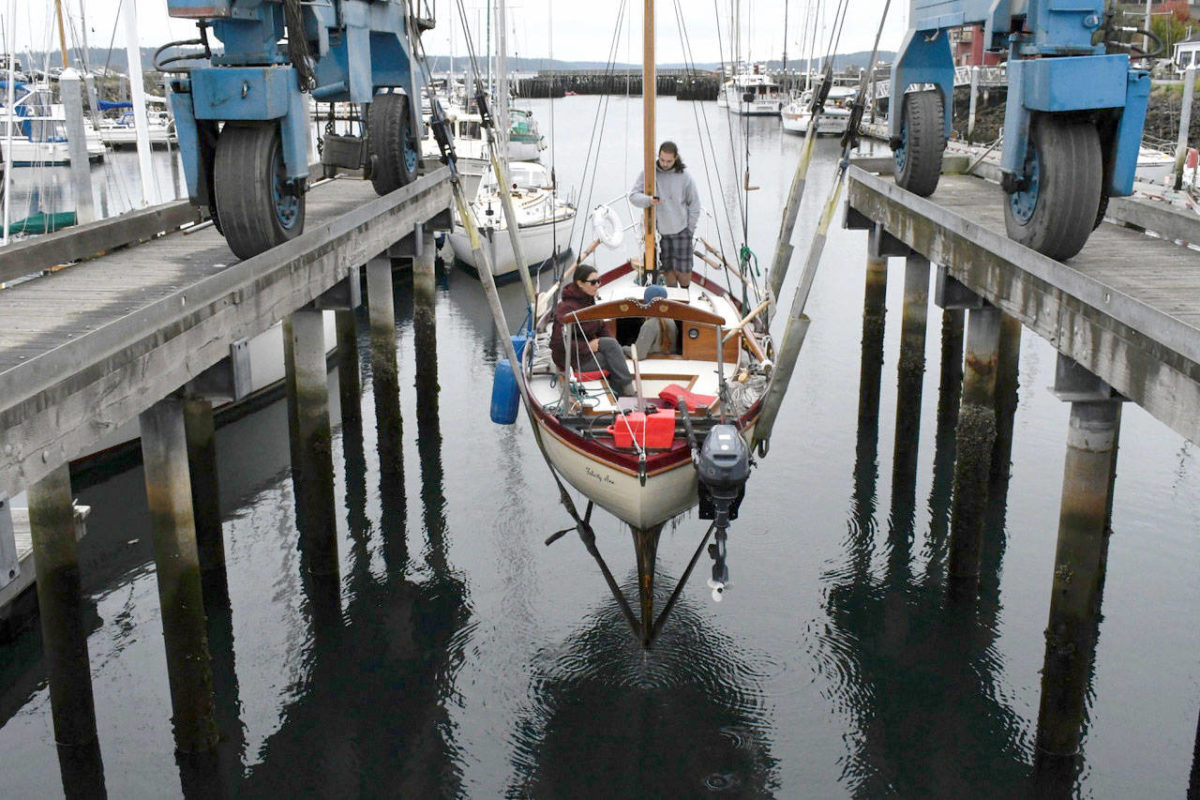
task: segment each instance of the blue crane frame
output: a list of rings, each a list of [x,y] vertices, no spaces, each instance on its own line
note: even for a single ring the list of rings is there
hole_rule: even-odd
[[[914,84],[933,84],[942,96],[943,109],[952,109],[954,65],[947,32],[951,28],[982,23],[987,50],[1009,49],[1007,69],[1009,85],[1004,124],[1001,165],[1009,192],[1023,179],[1030,137],[1031,114],[1105,110],[1117,117],[1111,140],[1102,142],[1107,196],[1125,196],[1131,194],[1150,88],[1149,74],[1132,68],[1127,54],[1107,54],[1104,42],[1093,44],[1095,33],[1105,25],[1105,3],[1098,0],[913,0],[910,9],[911,25],[892,68],[889,111],[889,136],[894,143],[900,141],[902,116],[899,112],[905,91]],[[950,138],[951,114],[943,113],[945,137]]]
[[[192,68],[182,77],[173,80],[171,102],[188,190],[192,202],[208,197],[205,160],[208,156],[200,139],[199,121],[279,121],[286,176],[303,190],[309,171],[308,157],[309,113],[296,66],[290,63],[286,48],[280,45],[286,34],[283,3],[263,0],[168,0],[168,15],[210,23],[214,34],[224,45],[224,53],[214,54],[210,66]],[[413,20],[402,0],[333,0],[302,5],[304,37],[317,45],[312,55],[315,86],[310,87],[313,98],[322,102],[370,103],[379,89],[401,87],[412,101],[408,105],[411,132],[421,130],[419,99],[423,84],[420,70],[413,69],[414,57],[407,33]]]

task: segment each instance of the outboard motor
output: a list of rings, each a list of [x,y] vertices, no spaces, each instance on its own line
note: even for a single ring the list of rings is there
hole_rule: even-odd
[[[697,458],[697,468],[699,476],[700,518],[714,520],[715,540],[709,547],[709,554],[713,559],[712,578],[708,581],[714,601],[720,601],[725,586],[729,581],[729,572],[725,561],[728,523],[737,517],[737,513],[750,472],[750,451],[735,426],[722,424],[713,427],[707,435]]]

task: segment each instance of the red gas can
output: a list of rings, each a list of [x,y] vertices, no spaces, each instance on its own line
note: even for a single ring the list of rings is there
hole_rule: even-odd
[[[635,446],[634,442],[646,449],[662,449],[669,448],[674,438],[675,428],[675,410],[665,409],[648,414],[641,412],[631,412],[620,417],[607,430],[613,437],[617,447],[630,448]]]

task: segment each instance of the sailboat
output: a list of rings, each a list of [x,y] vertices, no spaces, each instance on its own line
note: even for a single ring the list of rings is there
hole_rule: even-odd
[[[600,275],[594,304],[566,316],[563,334],[568,354],[578,325],[603,319],[611,335],[632,348],[628,364],[634,377],[634,397],[620,397],[603,372],[580,373],[569,362],[561,372],[554,366],[549,347],[556,301],[578,264],[536,299],[533,329],[520,351],[519,383],[542,450],[554,473],[588,499],[588,509],[576,526],[642,644],[649,647],[714,531],[712,589],[718,601],[729,578],[725,560],[726,529],[736,516],[749,472],[752,441],[771,373],[773,347],[764,312],[768,306],[749,270],[738,270],[708,243],[696,255],[710,271],[694,270],[690,284],[647,293],[646,287],[657,283],[654,206],[643,213],[641,253]],[[656,614],[654,607],[655,564],[659,537],[667,521],[699,505],[700,518],[713,520],[668,604]],[[604,509],[632,528],[637,558],[641,614],[638,620],[597,550],[589,522],[594,505]],[[643,70],[644,192],[654,195],[657,148],[654,128],[655,70],[653,39],[653,0],[645,0],[647,38]],[[634,345],[644,321],[675,328],[674,345],[666,352],[639,359]],[[616,226],[600,206],[592,219],[602,239],[611,241]],[[582,264],[599,239],[579,258]]]
[[[509,164],[509,185],[507,189],[516,214],[517,229],[528,264],[535,269],[551,258],[565,258],[571,253],[566,241],[567,231],[577,212],[574,206],[558,197],[552,186],[549,171],[539,163],[514,161]],[[513,277],[517,270],[517,258],[507,232],[508,221],[502,211],[501,190],[493,170],[488,169],[480,181],[471,207],[485,241],[484,245],[493,275],[498,279]],[[456,258],[477,271],[485,267],[476,257],[467,231],[461,219],[456,219],[448,239]]]

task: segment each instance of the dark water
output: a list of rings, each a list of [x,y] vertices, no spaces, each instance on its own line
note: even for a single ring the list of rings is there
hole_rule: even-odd
[[[939,310],[931,309],[914,486],[892,484],[902,262],[892,262],[878,414],[859,415],[865,235],[834,229],[810,305],[813,324],[768,456],[756,470],[728,543],[733,582],[719,606],[695,577],[654,651],[645,654],[634,641],[589,556],[573,536],[546,549],[542,538],[568,522],[524,421],[505,429],[486,421],[491,372],[499,349],[477,282],[458,270],[443,275],[436,315],[438,392],[416,367],[414,310],[405,278],[397,284],[401,427],[381,439],[367,372],[361,436],[352,424],[335,438],[342,584],[335,598],[307,591],[301,578],[283,404],[274,404],[218,432],[230,593],[229,611],[209,620],[221,745],[214,759],[177,761],[173,751],[165,660],[140,469],[131,467],[77,493],[93,509],[82,551],[103,778],[110,797],[887,797],[1029,797],[1039,784],[1034,749],[1068,410],[1050,394],[1056,356],[1047,344],[1026,334],[1022,342],[1010,480],[990,512],[979,599],[965,604],[946,600],[949,440],[938,436]],[[1047,795],[1104,798],[1185,796],[1192,778],[1200,698],[1200,633],[1193,622],[1200,595],[1200,481],[1193,447],[1132,406],[1124,412],[1108,568],[1081,751]],[[55,751],[39,636],[33,632],[0,651],[0,756],[4,797],[56,797],[89,761]],[[613,97],[599,148],[606,160],[588,204],[578,173],[588,148],[596,98],[556,101],[553,117],[559,178],[589,205],[616,197],[634,177],[639,122],[635,105]],[[777,121],[754,120],[751,131],[750,244],[768,264],[782,201],[802,140],[779,133]],[[702,180],[705,171],[691,105],[666,100],[658,124]],[[665,531],[659,552],[665,584],[681,573],[704,527],[687,515]],[[633,549],[628,531],[601,517],[597,539],[619,579],[632,591]],[[832,171],[837,146],[822,140],[798,239],[805,242]],[[728,195],[734,185],[724,115],[706,105]],[[520,288],[504,289],[510,316],[521,313]],[[534,104],[545,133],[553,127],[548,103]]]

